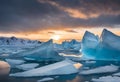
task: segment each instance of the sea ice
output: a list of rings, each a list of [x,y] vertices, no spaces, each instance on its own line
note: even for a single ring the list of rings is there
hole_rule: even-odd
[[[90,74],[94,74],[105,73],[109,73],[117,71],[119,68],[118,66],[112,65],[107,65],[109,66],[104,66],[92,69],[86,70],[79,72],[79,74],[87,75]]]
[[[22,64],[26,61],[22,60],[10,59],[5,59],[7,63],[8,62],[9,63],[11,67],[16,67],[14,66],[18,65]]]
[[[79,70],[78,70],[82,65],[82,64],[74,62],[70,60],[66,60],[68,59],[64,60],[63,61],[48,65],[34,69],[28,71],[15,73],[14,74],[10,74],[10,76],[21,77],[28,77],[39,76],[43,76],[56,75],[60,75],[69,74],[78,73]]]
[[[94,79],[93,77],[92,81],[95,82],[120,82],[120,77],[114,76],[104,76],[97,79]]]
[[[113,74],[115,76],[120,76],[120,72]]]
[[[36,63],[30,63],[28,64],[17,65],[16,68],[23,70],[29,70],[33,69],[38,66],[40,65]]]
[[[49,77],[45,77],[47,78],[44,78],[40,80],[36,81],[38,82],[42,82],[54,80],[54,78]]]
[[[59,61],[64,59],[65,58],[61,56],[58,54],[59,53],[55,51],[53,45],[53,41],[51,40],[47,41],[49,42],[42,43],[39,47],[33,48],[35,49],[29,50],[18,54],[21,56],[21,55],[24,56],[25,59],[28,60],[42,61]]]

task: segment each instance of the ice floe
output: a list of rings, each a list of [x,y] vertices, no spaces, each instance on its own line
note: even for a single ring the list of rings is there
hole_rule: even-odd
[[[38,66],[40,65],[37,63],[30,63],[28,64],[17,65],[16,68],[23,70],[29,70],[33,69]]]
[[[80,74],[87,75],[88,74],[92,74],[105,73],[109,73],[117,71],[119,68],[118,66],[112,65],[107,65],[109,66],[104,66],[91,69],[87,70],[84,70],[79,73]]]
[[[53,64],[48,65],[34,69],[23,72],[16,73],[12,74],[10,74],[10,76],[21,77],[28,77],[39,76],[43,76],[56,75],[60,75],[69,74],[78,73],[79,70],[78,70],[82,65],[82,64],[74,62],[70,60],[67,59]]]
[[[95,82],[120,82],[120,77],[116,76],[104,76],[102,77],[101,77],[97,79],[93,78],[92,81]]]
[[[36,82],[42,82],[54,80],[54,78],[48,77],[41,79]]]

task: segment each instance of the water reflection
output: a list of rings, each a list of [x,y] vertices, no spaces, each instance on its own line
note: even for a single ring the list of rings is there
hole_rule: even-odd
[[[83,82],[83,78],[82,78],[78,76],[77,76],[72,80],[68,80],[65,82]]]

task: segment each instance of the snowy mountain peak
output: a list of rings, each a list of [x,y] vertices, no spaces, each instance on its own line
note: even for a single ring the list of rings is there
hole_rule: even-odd
[[[14,46],[21,46],[32,45],[36,45],[42,43],[40,41],[34,40],[25,39],[17,38],[13,36],[11,37],[0,37],[0,45],[3,46],[11,46],[9,45]]]

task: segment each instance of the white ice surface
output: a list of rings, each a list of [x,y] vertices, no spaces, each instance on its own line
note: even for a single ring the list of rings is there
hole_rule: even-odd
[[[18,65],[22,64],[26,61],[22,60],[10,59],[5,59],[7,63],[8,62],[9,63],[11,67],[13,67],[17,65]]]
[[[112,75],[119,76],[120,76],[120,72],[116,73]]]
[[[94,79],[93,77],[92,81],[95,82],[120,82],[120,77],[114,76],[104,76],[97,79]]]
[[[44,78],[37,81],[38,82],[42,82],[54,80],[54,78],[48,77],[46,78]]]
[[[69,74],[78,73],[78,69],[76,68],[74,64],[76,64],[76,63],[70,60],[63,60],[63,61],[48,65],[34,69],[28,71],[22,72],[11,74],[10,75],[10,76],[21,77],[26,77],[41,76],[45,76],[54,75],[58,75]]]
[[[86,74],[93,74],[104,73],[113,72],[117,71],[119,67],[114,65],[107,65],[109,66],[104,66],[92,69],[82,71],[78,74],[88,75]]]
[[[40,65],[37,63],[30,63],[28,64],[17,65],[16,68],[23,70],[29,70],[33,69],[38,66]]]

